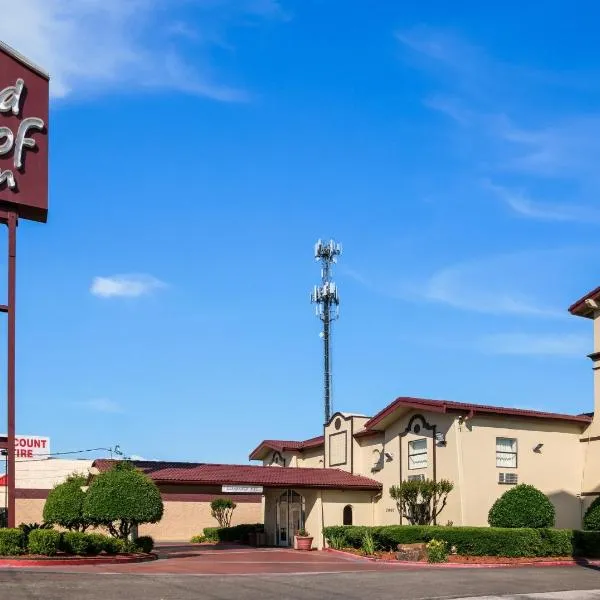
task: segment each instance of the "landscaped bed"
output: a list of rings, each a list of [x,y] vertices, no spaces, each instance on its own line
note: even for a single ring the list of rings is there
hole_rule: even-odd
[[[151,537],[145,536],[138,538],[134,541],[118,539],[114,537],[97,533],[87,533],[72,531],[61,532],[45,525],[24,525],[15,529],[0,529],[0,562],[7,559],[11,561],[41,561],[60,562],[69,561],[90,563],[95,562],[124,562],[156,558],[152,553],[154,543]]]
[[[325,528],[324,533],[330,547],[359,556],[380,560],[396,561],[400,549],[415,548],[424,550],[419,557],[405,559],[412,562],[442,562],[476,564],[516,564],[540,562],[568,562],[600,558],[600,532],[544,528],[537,529],[527,528],[464,527],[418,526],[407,525],[380,527],[340,526]],[[431,551],[442,546],[443,552],[432,560]]]

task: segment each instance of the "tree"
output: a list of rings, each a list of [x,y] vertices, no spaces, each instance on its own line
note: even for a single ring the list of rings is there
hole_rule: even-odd
[[[553,527],[555,522],[555,508],[546,495],[532,485],[520,484],[507,491],[495,501],[488,514],[488,524],[493,527],[518,528],[542,528]]]
[[[79,474],[72,474],[64,482],[55,486],[49,493],[43,508],[43,518],[46,523],[55,524],[70,530],[84,532],[91,524],[89,520],[83,515],[83,506],[85,497],[85,493],[82,488],[86,485],[86,477]]]
[[[145,523],[156,523],[162,518],[164,509],[159,489],[149,477],[137,469],[128,461],[119,462],[110,470],[94,477],[85,496],[83,515],[96,525],[105,526],[114,537],[127,540],[134,526]]]
[[[217,521],[220,527],[229,527],[230,525],[233,512],[237,505],[230,498],[217,498],[211,502],[211,514]]]
[[[413,525],[431,525],[447,504],[447,495],[453,490],[453,483],[447,480],[434,481],[428,479],[426,480],[404,481],[399,484],[390,488],[390,495],[396,502],[397,508],[401,516],[405,518]]]

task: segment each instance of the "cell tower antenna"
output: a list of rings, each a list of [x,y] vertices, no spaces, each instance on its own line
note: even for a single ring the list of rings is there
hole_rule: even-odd
[[[325,424],[330,420],[332,403],[331,398],[332,379],[331,372],[331,352],[330,347],[332,322],[339,318],[339,308],[340,300],[336,284],[332,281],[333,271],[333,266],[337,261],[337,257],[342,254],[342,246],[333,240],[326,243],[319,239],[314,248],[314,254],[315,260],[321,263],[321,285],[314,286],[310,302],[316,305],[316,314],[323,323],[322,337],[323,341],[324,376],[324,408]]]

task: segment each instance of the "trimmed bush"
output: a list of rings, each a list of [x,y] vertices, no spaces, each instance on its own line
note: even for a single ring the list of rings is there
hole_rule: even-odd
[[[60,548],[61,540],[61,536],[60,532],[50,529],[35,529],[30,532],[28,539],[28,553],[36,555],[54,556]]]
[[[586,511],[583,521],[583,526],[585,530],[589,530],[600,531],[600,496],[593,501]]]
[[[103,549],[105,553],[111,555],[115,555],[119,553],[124,552],[125,548],[124,547],[123,541],[116,538],[107,536],[102,536],[106,539],[104,539]]]
[[[398,544],[427,543],[434,539],[446,542],[449,549],[454,546],[460,555],[475,556],[529,557],[546,556],[583,556],[592,557],[600,555],[600,532],[574,532],[570,530],[519,528],[414,526],[361,527],[356,526],[325,527],[324,534],[329,544],[333,538],[336,546],[360,549],[364,538],[365,530],[371,529],[376,550],[385,551],[393,551],[397,549]]]
[[[107,543],[114,539],[114,538],[102,534],[96,533],[87,534],[88,543],[88,551],[87,551],[89,555],[97,555],[104,551]]]
[[[61,548],[65,553],[70,554],[83,556],[91,553],[93,547],[95,548],[94,541],[90,539],[89,535],[82,532],[69,531],[63,534]]]
[[[264,525],[260,524],[242,524],[231,527],[221,528],[208,527],[203,529],[203,533],[206,541],[215,542],[247,542],[249,533],[264,531]]]
[[[153,551],[154,545],[154,539],[150,536],[140,536],[133,542],[136,548],[143,553],[149,553]]]
[[[23,553],[26,545],[26,537],[23,531],[17,528],[18,529],[0,529],[0,556],[15,556]]]
[[[190,543],[202,543],[207,541],[207,539],[205,535],[196,535],[191,538]]]
[[[159,489],[151,479],[128,461],[123,461],[116,464],[111,470],[96,476],[92,481],[86,493],[83,508],[84,517],[94,524],[106,526],[112,535],[123,540],[127,540],[134,526],[145,523],[156,523],[162,518],[164,509]]]
[[[82,475],[71,475],[66,481],[55,486],[49,493],[44,505],[43,514],[44,521],[52,524],[56,524],[66,529],[78,531],[84,531],[90,524],[89,520],[84,517],[83,512],[83,505],[85,497],[85,493],[81,488],[86,485],[86,478]]]
[[[589,558],[600,558],[600,532],[596,531],[573,531],[573,539],[574,555]]]
[[[539,490],[533,486],[525,484],[520,484],[504,493],[492,506],[488,515],[488,522],[491,527],[514,528],[544,528],[553,527],[555,522],[555,508],[548,498]]]

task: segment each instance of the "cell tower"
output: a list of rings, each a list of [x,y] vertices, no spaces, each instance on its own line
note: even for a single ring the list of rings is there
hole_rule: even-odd
[[[325,424],[329,421],[331,414],[331,354],[330,350],[331,328],[331,323],[339,317],[339,297],[336,285],[332,280],[332,269],[342,251],[342,246],[331,240],[326,243],[319,239],[314,248],[315,260],[321,262],[321,286],[315,286],[311,295],[311,302],[316,305],[316,313],[323,323],[323,330],[321,334],[324,346],[324,406]]]

